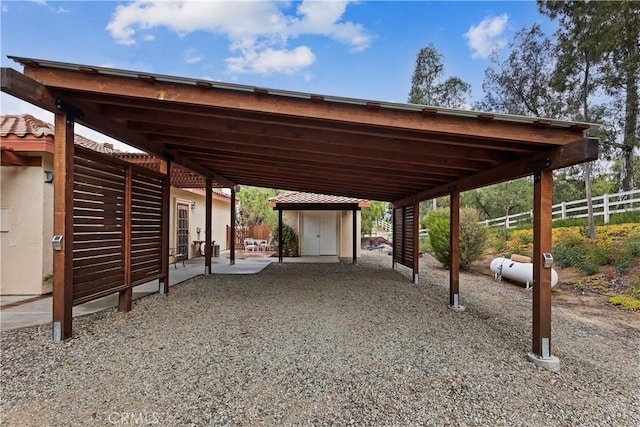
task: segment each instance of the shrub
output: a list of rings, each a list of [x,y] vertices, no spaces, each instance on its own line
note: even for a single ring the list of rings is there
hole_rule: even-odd
[[[479,223],[479,217],[477,211],[465,208],[460,211],[460,265],[461,269],[467,269],[473,261],[481,258],[484,252],[488,238],[487,228]],[[444,266],[448,266],[450,262],[450,247],[449,242],[450,230],[449,209],[438,209],[429,212],[422,220],[428,230],[432,253],[437,260],[441,262]]]
[[[286,224],[282,224],[283,242],[283,249],[284,253],[290,256],[298,256],[298,239],[296,234],[293,228]]]
[[[613,305],[620,306],[623,310],[632,311],[640,311],[640,300],[637,299],[631,296],[625,295],[617,295],[609,298],[609,302]]]

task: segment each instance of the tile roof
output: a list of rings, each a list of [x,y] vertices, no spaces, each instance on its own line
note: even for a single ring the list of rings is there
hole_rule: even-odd
[[[53,125],[28,114],[22,115],[4,115],[0,116],[0,136],[5,137],[11,134],[15,135],[20,138],[32,135],[38,138],[49,136],[54,136],[54,131],[55,127]],[[98,143],[75,133],[74,142],[78,145],[105,154],[112,154],[122,152],[114,147],[111,143]],[[19,149],[18,146],[13,148]]]
[[[339,196],[310,193],[300,192],[289,192],[287,193],[270,198],[271,202],[279,203],[320,204],[354,204],[367,203],[369,200]]]

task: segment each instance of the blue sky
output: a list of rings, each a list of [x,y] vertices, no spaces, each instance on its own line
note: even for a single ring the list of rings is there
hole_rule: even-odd
[[[491,49],[498,49],[510,40],[518,29],[538,22],[548,34],[555,26],[539,13],[534,1],[491,2],[477,1],[343,1],[283,2],[262,0],[254,2],[244,1],[132,1],[1,1],[1,66],[22,69],[5,55],[11,55],[213,80],[304,92],[406,103],[416,56],[420,49],[432,43],[444,57],[445,74],[458,76],[471,84],[473,101],[481,98],[483,73],[489,64],[487,57]],[[45,120],[52,121],[51,113],[43,112],[2,93],[2,114],[32,113]],[[88,130],[77,132],[100,142],[109,140]]]

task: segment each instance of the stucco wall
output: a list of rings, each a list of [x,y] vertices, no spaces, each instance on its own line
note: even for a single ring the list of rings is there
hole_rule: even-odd
[[[175,247],[177,240],[177,217],[176,213],[178,204],[189,204],[189,258],[194,258],[197,254],[196,249],[192,242],[196,240],[205,240],[205,223],[206,209],[205,204],[206,200],[204,195],[186,190],[171,187],[170,196],[171,209],[170,216],[169,247]],[[218,200],[214,197],[213,201],[212,224],[212,240],[220,244],[221,250],[225,249],[226,243],[226,228],[230,223],[230,203],[222,200]],[[201,231],[198,238],[197,228],[200,227]],[[190,208],[195,200],[195,208]]]
[[[43,293],[42,280],[44,267],[51,268],[51,260],[44,261],[44,254],[48,253],[50,259],[50,254],[44,248],[46,241],[51,248],[51,227],[45,232],[44,208],[48,206],[47,220],[50,225],[53,216],[50,201],[45,202],[43,194],[46,187],[53,187],[53,184],[44,183],[44,176],[43,167],[32,167],[2,166],[0,170],[0,207],[8,210],[9,229],[5,232],[0,232],[0,294],[5,295],[38,295]]]

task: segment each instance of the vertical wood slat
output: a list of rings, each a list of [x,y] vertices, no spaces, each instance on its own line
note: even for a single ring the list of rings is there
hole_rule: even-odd
[[[551,355],[551,269],[543,267],[543,253],[551,253],[552,205],[552,170],[544,169],[535,175],[534,180],[534,231],[533,254],[533,339],[532,349],[534,354],[543,358]]]
[[[153,171],[138,168],[134,168],[132,180],[132,215],[131,226],[132,230],[131,277],[132,284],[137,284],[156,279],[162,276],[162,241],[163,225],[162,220],[164,207],[163,202],[163,188],[165,184],[165,177]]]
[[[404,233],[404,226],[403,221],[404,217],[403,208],[394,208],[394,224],[393,247],[393,255],[394,261],[398,263],[403,264],[404,245],[404,241],[403,237]]]
[[[414,276],[412,279],[415,281],[415,277],[418,271],[417,264],[418,260],[419,242],[417,238],[418,234],[418,224],[414,213],[420,209],[417,203],[414,205],[394,209],[393,220],[393,261],[412,269]]]
[[[118,311],[130,311],[132,304],[132,279],[131,268],[132,264],[131,260],[132,256],[132,198],[133,168],[130,166],[126,166],[125,179],[125,198],[124,203],[125,207],[124,228],[124,278],[127,289],[119,292],[119,296]]]
[[[73,176],[74,154],[74,129],[73,122],[67,123],[67,115],[63,113],[55,113],[54,160],[54,235],[62,236],[62,250],[53,252],[53,272],[54,276],[53,291],[53,338],[55,342],[60,342],[71,338],[72,334],[73,278]]]
[[[412,238],[413,242],[412,261],[413,279],[413,283],[418,284],[419,278],[419,217],[419,202],[415,201],[412,212],[413,216],[413,227],[411,231]]]
[[[234,188],[232,188],[231,191],[230,222],[231,230],[231,234],[235,238],[231,238],[230,245],[230,265],[235,265],[235,245],[236,223],[236,192]]]
[[[454,190],[450,195],[450,254],[449,277],[450,284],[449,301],[450,308],[458,308],[459,298],[459,280],[460,258],[460,193]]]
[[[278,258],[280,263],[284,262],[283,261],[283,213],[282,209],[278,209]]]
[[[212,254],[212,247],[211,243],[212,237],[212,208],[213,210],[212,201],[212,182],[211,178],[207,177],[206,179],[205,190],[206,194],[205,201],[206,206],[205,213],[205,274],[211,274],[212,260],[211,258]]]
[[[169,291],[169,226],[170,204],[171,163],[168,159],[161,165],[161,170],[164,174],[164,181],[162,203],[163,207],[162,224],[162,249],[161,262],[162,270],[159,291],[162,294],[167,294]]]
[[[352,212],[352,238],[353,264],[357,264],[357,214],[358,210],[355,208]]]

